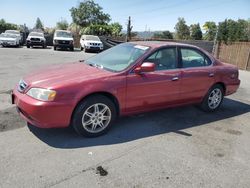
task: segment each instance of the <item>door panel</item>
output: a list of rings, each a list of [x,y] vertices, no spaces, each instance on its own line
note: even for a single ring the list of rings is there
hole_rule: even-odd
[[[183,68],[181,70],[181,78],[182,76],[181,84],[180,97],[181,101],[185,103],[189,103],[201,101],[206,94],[210,87],[213,85],[214,81],[214,74],[215,74],[213,66],[211,61],[204,53],[197,49],[189,48],[185,48],[181,47],[179,52],[181,59],[181,64]]]
[[[181,69],[181,78],[182,76],[181,82],[181,86],[180,97],[183,102],[187,102],[198,101],[202,100],[205,95],[214,82],[214,77],[209,75],[214,73],[214,71],[212,67],[206,67],[198,68],[199,67],[195,68]]]
[[[133,74],[129,74],[127,77],[127,92],[126,99],[127,103],[126,107],[127,111],[145,111],[156,108],[160,108],[166,106],[176,103],[179,99],[180,85],[180,70],[176,69],[174,70],[157,71],[150,73],[146,73],[141,75]]]

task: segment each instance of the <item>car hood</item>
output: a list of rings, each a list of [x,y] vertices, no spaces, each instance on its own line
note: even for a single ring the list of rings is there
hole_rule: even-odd
[[[9,41],[15,41],[17,39],[13,38],[1,37],[0,36],[0,40]]]
[[[73,39],[73,38],[59,37],[54,37],[54,40],[59,40],[72,41]]]
[[[74,63],[70,63],[59,65],[52,66],[48,68],[33,72],[22,79],[30,86],[28,87],[36,87],[53,89],[58,88],[65,85],[81,83],[84,81],[87,81],[93,79],[98,79],[107,76],[111,75],[112,73],[105,70],[90,66],[82,62],[76,62]]]
[[[87,43],[97,43],[101,44],[103,42],[99,41],[91,40],[86,40]]]
[[[28,36],[29,40],[30,38],[34,38],[45,39],[45,37],[37,36]]]

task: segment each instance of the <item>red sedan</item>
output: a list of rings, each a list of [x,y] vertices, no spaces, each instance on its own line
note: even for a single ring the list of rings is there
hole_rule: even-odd
[[[31,124],[42,128],[65,127],[72,125],[76,132],[82,135],[90,137],[98,136],[108,131],[118,116],[128,115],[162,109],[169,107],[191,104],[200,104],[202,109],[209,112],[217,110],[220,106],[225,95],[229,95],[233,93],[238,89],[240,82],[238,78],[238,69],[234,66],[220,62],[205,51],[197,47],[190,45],[166,42],[134,42],[130,43],[124,43],[114,47],[84,61],[68,64],[53,66],[45,70],[40,70],[22,78],[13,91],[12,100],[16,105],[19,113],[25,120]]]

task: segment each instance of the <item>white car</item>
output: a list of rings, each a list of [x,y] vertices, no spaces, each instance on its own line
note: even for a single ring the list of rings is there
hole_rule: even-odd
[[[103,50],[103,44],[99,38],[98,36],[90,35],[82,35],[80,41],[81,46],[81,50],[82,50],[84,49],[85,53],[87,51],[95,51],[99,52]]]
[[[56,30],[54,34],[53,40],[54,50],[57,50],[57,48],[61,48],[68,49],[68,48],[72,51],[74,51],[74,41],[72,33],[70,31],[62,30]]]
[[[17,47],[20,46],[20,42],[18,37],[15,35],[6,33],[2,33],[1,35],[0,33],[0,45],[4,46],[2,47],[9,46],[13,46]]]
[[[16,36],[19,40],[19,44],[22,44],[23,40],[23,38],[20,32],[21,31],[15,30],[6,30],[5,33],[12,34]]]
[[[43,33],[39,32],[30,32],[26,40],[27,49],[28,48],[35,46],[42,46],[44,48],[48,47],[46,45],[46,40]]]

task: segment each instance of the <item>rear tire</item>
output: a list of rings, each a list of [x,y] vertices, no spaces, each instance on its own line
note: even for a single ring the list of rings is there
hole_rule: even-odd
[[[55,47],[54,45],[54,51],[58,50],[57,49],[56,45]]]
[[[111,127],[116,118],[116,109],[114,103],[108,98],[104,96],[100,95],[94,95],[85,99],[79,103],[75,110],[74,115],[73,113],[72,125],[75,130],[79,135],[87,137],[96,137],[105,134]]]
[[[30,48],[30,45],[27,45],[27,48]]]
[[[71,47],[70,50],[73,51],[74,51],[74,47]]]
[[[218,110],[223,101],[224,95],[224,90],[222,86],[218,84],[217,84],[212,87],[211,87],[206,95],[203,100],[201,104],[201,109],[204,111],[208,112],[212,112]]]

